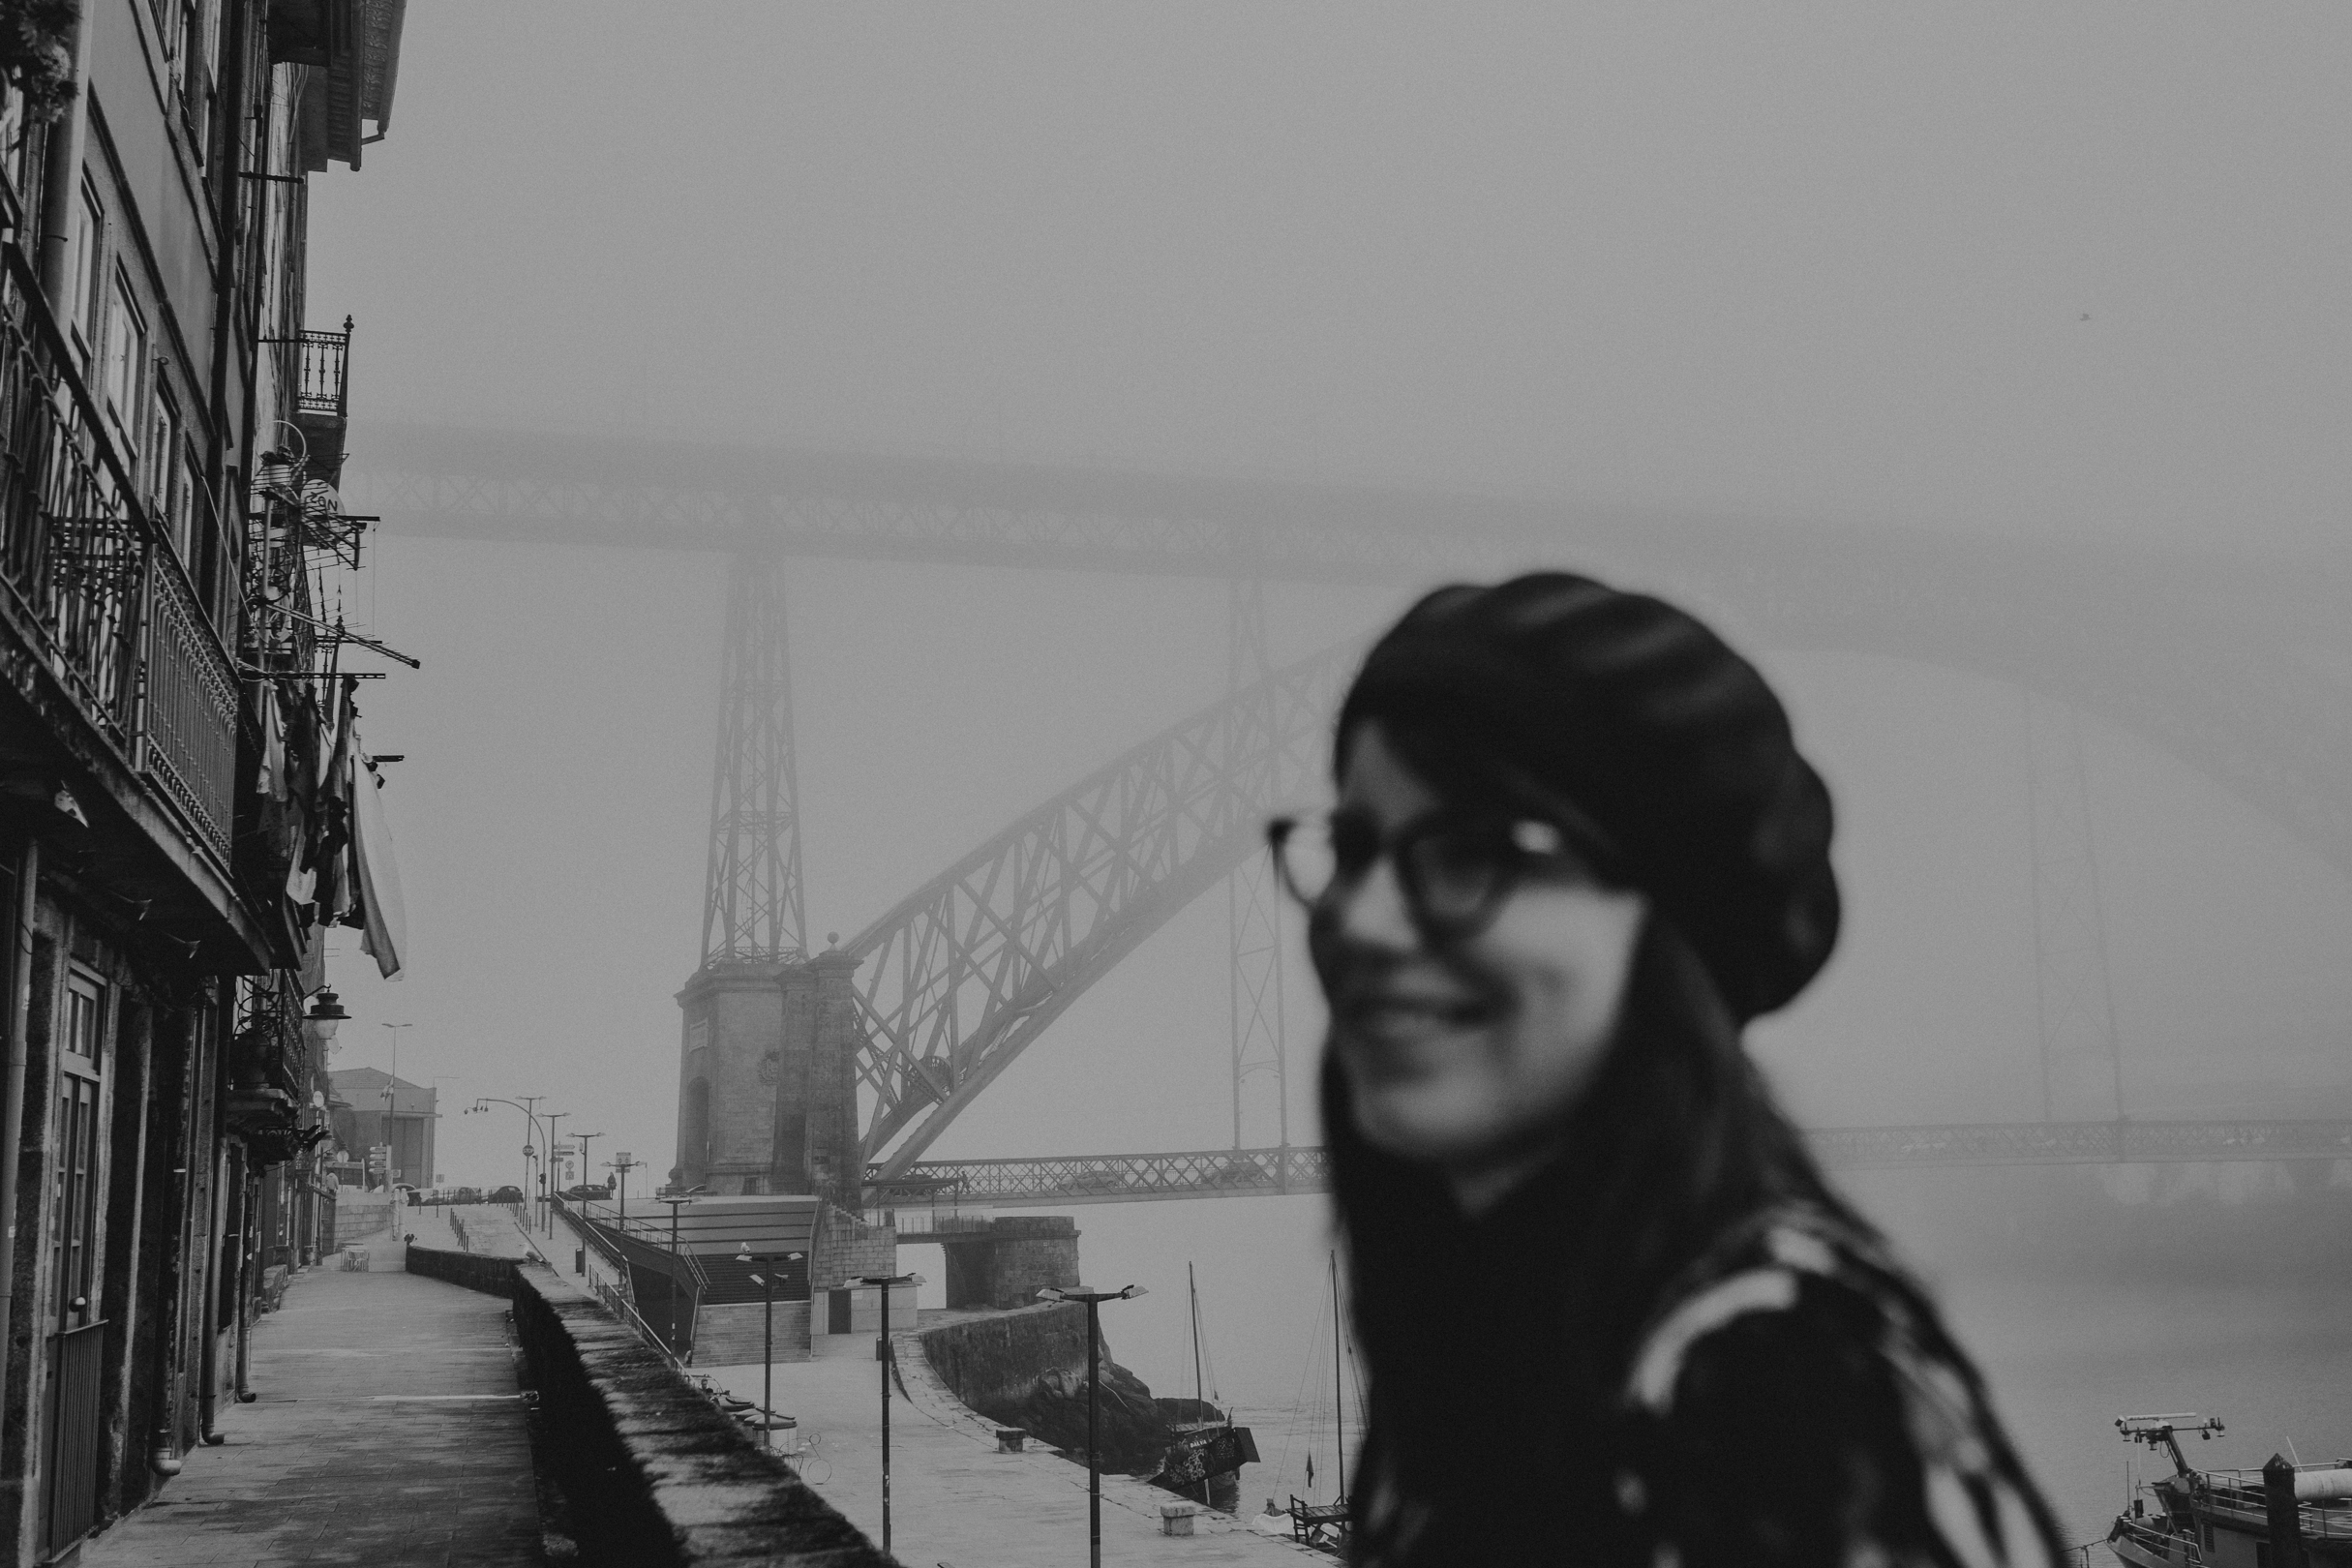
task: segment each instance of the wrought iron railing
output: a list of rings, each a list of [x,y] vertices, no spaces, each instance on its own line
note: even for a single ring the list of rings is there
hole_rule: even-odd
[[[0,309],[0,574],[24,621],[44,643],[45,661],[94,720],[128,751],[136,730],[141,587],[151,533],[138,513],[129,482],[19,250],[6,247],[5,307]]]
[[[51,1336],[53,1388],[47,1462],[50,1467],[45,1535],[45,1550],[58,1553],[89,1532],[98,1520],[101,1446],[105,1426],[101,1382],[106,1324],[103,1319]]]
[[[297,415],[343,417],[347,413],[347,379],[349,326],[347,321],[343,332],[303,330],[287,343],[291,386]]]
[[[233,673],[178,565],[159,550],[151,579],[146,699],[142,714],[142,765],[216,849],[226,856],[233,828],[232,782],[234,777],[237,692]]]
[[[236,717],[234,670],[184,576],[136,500],[131,475],[116,452],[20,249],[0,245],[0,590],[41,660],[135,769],[149,776],[206,846],[225,860],[229,853]]]
[[[946,1179],[958,1201],[1006,1205],[1133,1201],[1186,1196],[1264,1195],[1325,1191],[1329,1172],[1325,1151],[1318,1147],[1289,1147],[1131,1155],[1103,1155],[924,1162],[912,1165],[905,1174],[920,1179]],[[877,1192],[888,1193],[889,1183],[882,1183]]]

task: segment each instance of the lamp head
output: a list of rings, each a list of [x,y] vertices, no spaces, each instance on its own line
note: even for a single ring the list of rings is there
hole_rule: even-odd
[[[314,997],[312,1006],[306,1016],[322,1042],[331,1042],[341,1022],[349,1017],[332,987],[322,987]]]

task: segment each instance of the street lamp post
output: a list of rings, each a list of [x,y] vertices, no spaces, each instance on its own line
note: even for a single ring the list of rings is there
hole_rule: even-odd
[[[881,1422],[883,1549],[886,1557],[890,1552],[891,1528],[891,1490],[890,1395],[891,1361],[890,1335],[890,1292],[892,1287],[920,1283],[920,1276],[914,1274],[891,1276],[860,1276],[858,1282],[878,1288],[880,1297],[877,1359],[881,1366]]]
[[[578,1153],[580,1178],[583,1185],[588,1182],[590,1168],[589,1149],[590,1139],[606,1135],[599,1131],[573,1134]],[[584,1219],[587,1212],[583,1209]]]
[[[497,1097],[478,1097],[465,1114],[487,1113],[490,1104],[505,1104],[520,1110],[527,1118],[527,1140],[524,1152],[526,1156],[524,1196],[526,1229],[528,1229],[528,1213],[531,1174],[530,1159],[533,1153],[532,1139],[540,1135],[539,1117],[525,1101],[534,1101],[548,1097],[524,1097],[524,1101]]]
[[[553,1190],[550,1178],[555,1169],[558,1157],[558,1137],[555,1124],[573,1113],[544,1113],[542,1117],[547,1140],[547,1157],[542,1165],[539,1176],[539,1191],[542,1233],[552,1239]]]
[[[527,1134],[527,1142],[524,1149],[523,1221],[526,1233],[531,1228],[530,1218],[533,1168],[536,1161],[535,1140],[545,1136],[545,1130],[540,1126],[541,1114],[536,1111],[536,1105],[545,1096],[519,1096],[533,1132]]]
[[[769,1265],[802,1258],[801,1252],[753,1253],[747,1241],[739,1244],[736,1257],[739,1262],[762,1266],[762,1272],[749,1277],[762,1285],[764,1296],[763,1397],[761,1403],[763,1448],[771,1448],[774,1420],[772,1405],[772,1314],[775,1275]],[[886,1555],[888,1551],[886,1523]]]
[[[678,1319],[678,1279],[675,1271],[680,1266],[679,1218],[682,1207],[709,1191],[706,1187],[698,1186],[678,1193],[657,1194],[656,1201],[669,1205],[672,1213],[670,1250],[673,1255],[673,1272],[669,1275],[670,1290],[670,1335],[673,1351],[678,1348],[679,1338]]]
[[[626,1236],[626,1216],[625,1205],[627,1173],[639,1165],[629,1151],[618,1151],[608,1166],[618,1172],[618,1229],[622,1235]]]
[[[1100,1366],[1099,1305],[1107,1300],[1131,1299],[1147,1293],[1144,1287],[1131,1285],[1118,1291],[1099,1292],[1076,1286],[1068,1288],[1044,1287],[1038,1291],[1038,1299],[1060,1302],[1083,1302],[1087,1310],[1088,1346],[1088,1459],[1089,1482],[1090,1568],[1101,1568],[1100,1465],[1099,1457],[1099,1379]]]

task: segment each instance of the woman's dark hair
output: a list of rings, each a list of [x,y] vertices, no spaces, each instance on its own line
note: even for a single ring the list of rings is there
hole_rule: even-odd
[[[1764,1207],[1793,1200],[1819,1206],[1868,1235],[1870,1228],[1829,1189],[1800,1132],[1784,1114],[1742,1044],[1740,1024],[1694,946],[1653,899],[1638,939],[1615,1029],[1590,1084],[1553,1131],[1557,1156],[1506,1204],[1546,1226],[1521,1264],[1527,1283],[1566,1314],[1559,1342],[1576,1346],[1561,1397],[1606,1401],[1663,1290],[1725,1226]],[[1356,1131],[1338,1061],[1327,1051],[1320,1089],[1335,1197],[1348,1250],[1357,1332],[1375,1385],[1429,1373],[1428,1287],[1433,1267],[1477,1267],[1471,1260],[1435,1264],[1445,1237],[1462,1226],[1450,1188],[1435,1168],[1377,1152]],[[1468,738],[1442,712],[1419,723],[1394,710],[1378,715],[1383,740],[1451,809],[1540,814],[1546,805],[1542,785]],[[1341,766],[1360,728],[1340,735]]]

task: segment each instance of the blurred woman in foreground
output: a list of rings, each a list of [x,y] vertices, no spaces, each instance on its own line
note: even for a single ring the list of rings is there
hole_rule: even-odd
[[[1370,1434],[1353,1489],[1352,1560],[1380,1568],[1432,1564],[2047,1564],[2061,1558],[2050,1516],[1992,1412],[1975,1370],[1869,1226],[1833,1193],[1741,1049],[1742,1025],[1793,999],[1827,960],[1839,923],[1828,799],[1759,673],[1697,621],[1663,603],[1562,573],[1432,592],[1374,647],[1341,710],[1334,754],[1340,802],[1328,819],[1277,821],[1269,830],[1286,885],[1311,910],[1311,948],[1333,1016],[1321,1090],[1360,1343],[1370,1374]]]

